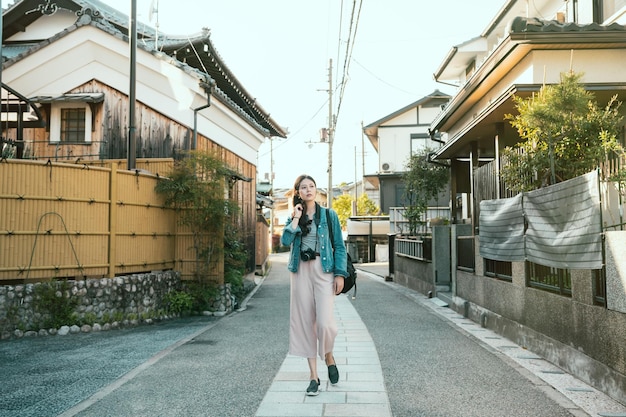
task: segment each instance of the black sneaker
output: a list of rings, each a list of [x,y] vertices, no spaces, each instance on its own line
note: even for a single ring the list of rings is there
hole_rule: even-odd
[[[318,395],[320,390],[319,391],[320,381],[318,377],[317,381],[315,380],[311,380],[309,386],[306,391],[306,395],[311,396],[316,396]]]
[[[330,382],[334,385],[338,383],[339,377],[339,373],[336,364],[334,364],[328,366],[328,373]]]

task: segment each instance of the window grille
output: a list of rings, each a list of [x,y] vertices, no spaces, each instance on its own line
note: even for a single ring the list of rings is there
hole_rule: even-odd
[[[485,258],[484,261],[484,270],[485,275],[491,277],[507,281],[512,281],[512,263],[504,261],[498,261]]]
[[[63,108],[61,111],[61,131],[60,137],[62,142],[75,143],[85,143],[85,108]]]
[[[526,267],[527,285],[530,287],[556,293],[562,295],[571,297],[571,272],[567,269],[555,268],[541,265],[530,262],[526,262]]]

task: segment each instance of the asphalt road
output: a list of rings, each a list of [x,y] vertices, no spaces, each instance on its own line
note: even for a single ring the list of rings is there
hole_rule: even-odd
[[[289,281],[284,255],[273,255],[271,271],[246,304],[244,309],[221,318],[197,317],[169,321],[152,325],[97,333],[4,341],[0,343],[0,417],[91,416],[139,417],[253,416],[287,354],[288,341]],[[369,278],[363,273],[358,282],[358,298],[352,302],[376,343],[393,416],[491,417],[516,416],[548,417],[571,416],[556,392],[552,394],[518,371],[509,360],[466,334],[414,299],[406,289],[399,291],[379,280]]]
[[[394,417],[446,417],[457,416],[494,417],[513,416],[518,417],[561,416],[571,416],[570,412],[512,367],[509,361],[481,344],[407,295],[412,292],[405,289],[395,291],[380,281],[360,280],[357,299],[354,304],[376,344]]]

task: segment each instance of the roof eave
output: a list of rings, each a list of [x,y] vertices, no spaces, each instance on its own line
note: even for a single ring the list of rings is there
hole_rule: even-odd
[[[518,55],[526,55],[531,49],[537,49],[543,45],[556,45],[560,44],[567,45],[567,50],[578,46],[578,50],[582,47],[591,48],[599,44],[609,44],[613,47],[626,47],[626,31],[609,31],[587,32],[576,31],[574,32],[536,32],[510,33],[509,37],[499,44],[497,48],[467,81],[450,101],[448,106],[431,123],[431,130],[440,130],[463,103],[502,61],[516,52],[523,52]]]

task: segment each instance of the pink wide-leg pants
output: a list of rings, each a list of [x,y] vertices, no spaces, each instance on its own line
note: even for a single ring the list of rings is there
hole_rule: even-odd
[[[326,353],[332,352],[338,331],[334,315],[334,277],[332,273],[323,273],[321,262],[319,257],[311,261],[300,261],[298,273],[291,273],[290,324],[289,354],[309,358],[315,358],[318,354],[323,360]]]

